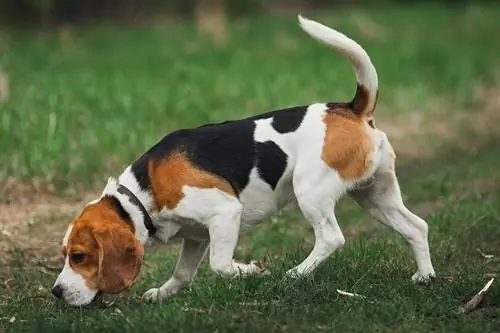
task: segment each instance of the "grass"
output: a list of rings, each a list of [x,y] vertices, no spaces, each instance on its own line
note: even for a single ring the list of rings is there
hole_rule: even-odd
[[[264,17],[232,24],[230,30],[232,37],[226,47],[214,48],[206,38],[197,35],[190,24],[164,26],[153,28],[98,27],[73,30],[65,34],[18,31],[7,33],[0,45],[4,51],[1,65],[11,78],[11,98],[0,106],[0,176],[37,180],[62,189],[75,185],[73,179],[85,179],[89,187],[102,182],[111,172],[116,173],[170,130],[225,119],[233,119],[286,106],[306,104],[315,101],[337,101],[350,99],[354,92],[354,76],[350,65],[337,54],[312,40],[301,31],[293,15],[278,19]],[[500,51],[496,20],[500,12],[500,5],[445,8],[433,6],[372,10],[355,10],[313,15],[319,20],[334,26],[356,39],[368,50],[380,74],[381,98],[377,115],[389,117],[413,110],[434,110],[431,105],[439,105],[451,109],[464,107],[474,101],[474,87],[499,82],[497,55]]]
[[[430,227],[430,242],[438,277],[429,285],[413,285],[409,278],[416,267],[404,239],[381,226],[374,239],[366,240],[364,236],[350,241],[309,279],[294,281],[283,280],[283,272],[304,258],[311,247],[311,235],[292,208],[273,222],[268,222],[251,232],[252,242],[246,234],[241,242],[249,247],[238,252],[237,257],[243,259],[268,257],[272,275],[267,277],[229,281],[214,277],[205,263],[191,289],[174,298],[157,305],[143,304],[138,299],[142,292],[165,281],[175,262],[175,252],[168,249],[147,253],[147,265],[140,280],[127,295],[119,298],[112,308],[91,307],[84,309],[69,308],[48,296],[48,290],[56,274],[37,272],[21,258],[3,274],[12,279],[0,296],[4,311],[3,332],[72,332],[101,330],[108,332],[141,331],[230,332],[235,331],[254,332],[318,332],[330,330],[384,332],[469,332],[473,331],[496,332],[500,324],[500,291],[495,287],[484,308],[469,315],[458,314],[457,309],[483,286],[487,279],[486,274],[499,273],[500,265],[498,259],[488,262],[478,253],[477,248],[487,253],[499,253],[498,240],[500,236],[499,191],[497,187],[492,190],[486,184],[499,184],[500,176],[497,168],[499,157],[491,154],[496,148],[496,142],[488,142],[475,148],[473,152],[454,151],[445,159],[422,162],[419,166],[405,167],[400,170],[402,185],[411,208],[417,208],[424,202],[441,201],[441,206],[426,216]],[[349,201],[343,201],[338,216],[344,227],[361,213]],[[350,299],[336,294],[336,288],[366,295],[367,300]],[[460,157],[460,162],[445,168],[440,167],[449,159]],[[13,316],[18,320],[12,324],[6,321]]]
[[[144,304],[138,299],[143,292],[166,281],[176,261],[175,245],[148,252],[140,281],[111,307],[93,306],[82,309],[69,308],[48,295],[56,273],[34,264],[28,252],[19,251],[0,274],[0,332],[137,332],[320,332],[324,331],[383,332],[497,332],[500,325],[500,292],[496,284],[482,309],[468,315],[459,314],[457,308],[481,288],[491,274],[500,274],[500,194],[498,136],[467,135],[467,147],[454,147],[426,159],[400,159],[398,173],[408,206],[429,221],[432,257],[438,276],[430,285],[413,285],[409,280],[416,267],[404,239],[367,218],[351,201],[342,200],[337,213],[343,230],[353,230],[345,247],[333,255],[311,278],[295,281],[283,280],[284,271],[303,260],[312,246],[312,234],[293,207],[241,237],[237,258],[247,260],[268,257],[271,276],[230,281],[214,277],[204,262],[191,289],[158,305]],[[12,83],[12,96],[0,109],[0,179],[10,178],[21,181],[38,181],[55,186],[60,195],[72,187],[93,189],[110,173],[117,173],[136,156],[170,130],[228,118],[232,119],[279,107],[319,100],[350,99],[355,81],[349,65],[337,55],[301,34],[293,18],[272,19],[264,17],[231,25],[232,39],[226,47],[214,48],[187,24],[155,28],[117,28],[104,26],[77,30],[64,42],[53,33],[9,32],[3,67],[8,70]],[[358,39],[367,49],[380,72],[381,96],[377,116],[385,119],[415,112],[432,120],[444,105],[451,115],[485,106],[476,100],[475,88],[498,85],[498,54],[500,47],[496,29],[500,5],[447,8],[424,6],[367,11],[351,10],[314,16]],[[352,299],[336,294],[336,288],[366,295],[366,300]],[[476,249],[497,255],[488,262]],[[62,232],[43,236],[49,240],[61,238]],[[31,236],[42,237],[43,229]]]

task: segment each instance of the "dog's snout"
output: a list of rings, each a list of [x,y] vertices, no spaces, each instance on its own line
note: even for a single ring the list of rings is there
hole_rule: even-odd
[[[63,295],[63,287],[62,289],[61,285],[57,285],[52,288],[52,294],[57,298],[61,298]]]

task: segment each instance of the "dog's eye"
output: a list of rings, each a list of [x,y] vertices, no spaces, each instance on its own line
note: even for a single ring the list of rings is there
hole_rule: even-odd
[[[86,255],[85,253],[71,253],[70,255],[70,259],[72,262],[77,264],[80,263],[85,259]]]

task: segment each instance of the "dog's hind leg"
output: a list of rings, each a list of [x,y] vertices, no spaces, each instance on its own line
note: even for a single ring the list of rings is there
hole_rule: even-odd
[[[313,249],[305,260],[297,266],[289,270],[286,274],[291,277],[299,277],[311,273],[335,251],[345,243],[345,239],[335,216],[335,205],[336,201],[344,192],[342,183],[335,172],[326,168],[323,171],[317,172],[312,176],[310,172],[304,173],[298,172],[294,178],[294,189],[298,204],[305,218],[313,228],[315,237],[315,243]]]
[[[407,209],[403,202],[397,178],[395,172],[394,161],[395,157],[392,152],[390,156],[386,156],[387,161],[380,168],[375,174],[373,181],[369,187],[352,191],[349,194],[363,207],[367,210],[369,214],[384,224],[391,227],[404,236],[412,248],[418,268],[418,271],[412,276],[413,282],[424,281],[436,275],[432,264],[428,241],[428,225],[424,220],[417,216]]]

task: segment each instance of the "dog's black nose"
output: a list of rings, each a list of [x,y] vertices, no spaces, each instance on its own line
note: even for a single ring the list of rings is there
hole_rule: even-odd
[[[63,288],[59,285],[57,285],[52,288],[52,294],[57,298],[61,298],[63,294]]]

